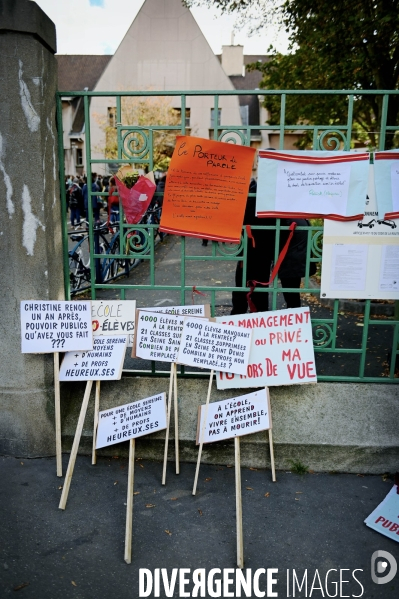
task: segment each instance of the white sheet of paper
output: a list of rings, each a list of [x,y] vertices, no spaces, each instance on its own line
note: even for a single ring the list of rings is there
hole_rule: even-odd
[[[187,317],[184,322],[181,342],[178,355],[178,363],[187,365],[240,374],[246,374],[250,349],[252,331],[246,331],[238,327],[211,322],[201,319]]]
[[[145,359],[171,363],[176,362],[185,318],[184,316],[144,311],[139,310],[138,315],[136,338],[136,356]]]
[[[269,399],[267,390],[264,388],[261,390],[241,396],[208,404],[206,428],[204,432],[203,441],[205,443],[213,442],[245,435],[269,429],[271,428],[271,421]],[[205,416],[206,406],[201,404],[200,411],[200,416],[197,431],[197,444],[201,442],[201,437]]]
[[[330,289],[335,290],[357,290],[361,291],[365,289],[367,263],[368,245],[363,245],[334,244],[333,249]]]
[[[48,353],[92,349],[93,343],[90,301],[62,301],[30,300],[20,302],[21,332],[21,353]]]
[[[100,380],[119,380],[121,376],[127,341],[127,336],[108,337],[104,336],[94,337],[94,343],[93,350],[85,352],[66,352],[60,368],[60,381],[77,381]]]
[[[399,245],[383,245],[382,250],[380,272],[379,290],[382,291],[387,290],[392,291],[399,290]]]
[[[128,336],[128,341],[127,345],[131,347],[133,344],[135,324],[135,320],[136,300],[93,300],[91,310],[92,318],[93,336],[105,335],[108,336],[117,336],[121,335]]]
[[[142,400],[137,401],[114,408],[107,409],[99,412],[99,421],[97,437],[96,449],[148,434],[165,429],[167,424],[166,411],[166,393],[161,393]]]
[[[391,166],[391,178],[392,200],[392,211],[395,212],[399,211],[399,161],[394,161]]]
[[[335,213],[346,214],[351,164],[330,164],[326,165],[310,164],[304,164],[293,165],[289,163],[278,164],[276,186],[276,201],[275,205],[277,211],[293,212],[297,206],[305,205],[308,212],[326,214]],[[299,213],[304,211],[298,208]]]

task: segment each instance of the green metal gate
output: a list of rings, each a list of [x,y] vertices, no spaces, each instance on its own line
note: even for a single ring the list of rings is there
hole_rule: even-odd
[[[353,110],[360,91],[299,91],[254,90],[250,91],[102,92],[59,92],[57,96],[60,178],[63,183],[65,174],[62,117],[62,98],[79,98],[83,105],[85,140],[86,174],[89,183],[98,165],[133,164],[153,170],[156,139],[161,131],[176,134],[190,134],[190,129],[186,123],[187,100],[196,97],[213,97],[213,119],[209,133],[214,139],[249,145],[252,137],[264,131],[278,135],[279,149],[283,149],[288,134],[295,132],[310,132],[313,139],[312,150],[340,149],[349,150],[353,141]],[[352,338],[345,321],[351,316],[341,307],[339,300],[333,300],[328,314],[320,314],[320,291],[306,275],[302,291],[310,304],[316,356],[323,360],[324,369],[318,369],[318,381],[398,383],[399,341],[399,317],[398,302],[392,307],[392,315],[383,317],[373,316],[374,303],[370,300],[359,303],[360,311],[353,317]],[[105,281],[101,280],[94,266],[104,259],[104,254],[96,240],[91,203],[92,195],[107,195],[89,191],[89,223],[90,277],[88,293],[92,299],[98,299],[104,290],[114,289],[114,296],[124,300],[127,294],[148,290],[160,292],[173,291],[179,294],[181,304],[189,303],[193,288],[186,283],[187,274],[195,261],[200,261],[234,265],[245,257],[247,233],[244,227],[241,246],[230,246],[213,241],[210,256],[189,251],[187,241],[183,236],[180,240],[180,276],[174,285],[156,284],[156,256],[155,239],[156,225],[134,226],[123,223],[123,211],[120,205],[120,225],[117,243],[113,250],[112,259],[123,265],[138,259],[149,264],[149,283],[144,285],[135,283],[135,277],[120,269]],[[280,121],[278,125],[233,125],[219,124],[220,101],[223,96],[272,96],[280,102]],[[347,102],[346,121],[339,124],[305,124],[287,123],[285,117],[287,99],[302,95],[325,96],[334,95]],[[177,124],[128,124],[123,122],[123,103],[126,98],[154,98],[178,99],[180,119]],[[94,158],[91,141],[93,118],[89,112],[93,98],[112,98],[117,155],[110,158]],[[390,96],[399,95],[399,91],[361,91],[361,95],[373,94],[381,100],[381,118],[378,127],[379,150],[385,150],[387,136],[399,131],[399,123],[386,123]],[[311,227],[303,227],[308,233],[307,264],[306,272],[309,273],[309,262],[321,262],[323,227],[321,222],[313,222]],[[212,317],[218,313],[218,295],[235,290],[249,290],[244,286],[238,289],[234,285],[202,284],[200,280],[195,289],[210,296]],[[66,297],[70,297],[69,257],[65,185],[60,185],[63,210],[63,241]],[[276,278],[271,287],[257,292],[269,293],[271,297],[271,309],[277,309],[282,290]],[[165,371],[158,371],[154,362],[149,370],[123,371],[128,374],[166,376]],[[278,257],[280,231],[285,229],[277,219],[275,256]],[[182,366],[180,376],[208,376],[200,373],[187,373]],[[350,372],[342,373],[349,358],[351,365]],[[243,281],[247,278],[244,266]],[[268,230],[272,227],[255,227]]]

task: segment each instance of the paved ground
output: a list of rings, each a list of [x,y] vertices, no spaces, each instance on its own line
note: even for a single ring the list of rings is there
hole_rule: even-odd
[[[196,497],[191,494],[195,468],[194,464],[182,464],[180,475],[176,476],[170,463],[165,487],[161,485],[162,464],[138,459],[135,464],[135,492],[133,514],[133,559],[129,566],[124,561],[124,538],[126,506],[127,462],[121,459],[100,459],[96,466],[91,466],[89,457],[78,456],[66,510],[57,509],[63,480],[56,477],[55,459],[34,459],[0,458],[1,485],[0,490],[0,599],[17,596],[27,599],[135,599],[139,597],[139,569],[167,568],[169,578],[174,567],[191,569],[186,575],[190,580],[193,570],[204,567],[207,578],[212,568],[232,568],[235,578],[236,558],[234,471],[232,466],[201,466]],[[320,474],[299,475],[292,472],[277,472],[277,482],[272,484],[270,471],[242,469],[243,519],[245,568],[250,568],[253,576],[257,569],[277,568],[275,590],[279,597],[355,597],[393,599],[399,597],[399,574],[387,585],[375,585],[370,578],[370,558],[375,550],[388,550],[399,562],[399,544],[366,527],[363,521],[391,489],[392,481],[375,476]],[[293,568],[300,582],[307,570],[307,591],[292,590]],[[191,597],[191,583],[179,592],[178,581],[171,597]],[[205,597],[236,597],[233,584],[226,589],[233,594],[206,592]],[[318,570],[323,590],[311,587]],[[266,591],[266,576],[262,574],[259,579],[260,591]],[[336,594],[334,582],[339,580],[341,569],[342,591]],[[329,575],[329,585],[325,586],[326,572],[333,569]],[[362,586],[352,576],[354,569],[362,570],[354,574]],[[147,597],[158,597],[154,590]],[[64,455],[64,473],[68,457]],[[290,585],[287,591],[287,569]],[[166,597],[161,586],[160,597]],[[140,455],[139,439],[136,451]]]

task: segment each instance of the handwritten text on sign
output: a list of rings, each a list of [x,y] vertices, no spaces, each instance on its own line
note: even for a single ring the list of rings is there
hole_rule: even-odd
[[[187,316],[206,317],[210,315],[210,304],[203,305],[199,305],[179,306],[170,306],[148,307],[142,308],[142,310],[167,314]]]
[[[99,412],[99,421],[96,448],[100,448],[158,431],[166,428],[166,394],[162,393],[148,398]]]
[[[93,300],[91,303],[93,336],[106,335],[111,336],[128,335],[128,346],[132,346],[134,336],[136,300],[123,300],[125,301],[113,300],[109,301],[105,300]]]
[[[94,338],[94,349],[86,352],[80,352],[74,351],[66,353],[60,368],[60,381],[110,380],[119,380],[121,376],[127,338],[125,336],[111,337],[101,336]]]
[[[168,172],[161,221],[161,230],[172,233],[235,243],[239,243],[255,150],[244,146],[188,136],[178,136]]]
[[[217,318],[218,322],[225,322],[253,332],[249,362],[244,376],[236,376],[230,373],[224,373],[220,372],[217,376],[217,389],[254,387],[266,385],[270,386],[317,382],[316,374],[310,315],[308,307],[242,315],[237,315]]]
[[[218,441],[270,429],[271,425],[270,406],[268,392],[265,388],[253,393],[230,399],[208,404],[208,410],[204,404],[200,408],[200,416],[197,431],[197,444],[200,443],[204,424],[205,414],[207,410],[207,421],[205,430],[202,439],[204,443]]]
[[[91,310],[89,301],[50,301],[33,300],[29,301],[21,301],[20,307],[21,323],[21,353],[49,353],[63,351],[91,349],[93,345],[92,336]]]
[[[152,312],[139,311],[136,335],[136,356],[145,359],[166,362],[176,362],[184,323],[185,317],[176,315],[163,314]]]
[[[183,329],[182,338],[177,361],[182,364],[240,374],[246,374],[249,355],[251,336],[252,331],[245,331],[234,326],[224,325],[192,318],[186,318]]]
[[[318,165],[304,164],[289,166],[285,165],[278,165],[277,173],[276,196],[276,211],[291,212],[296,209],[303,213],[302,203],[306,204],[307,212],[335,213],[345,214],[348,194],[351,164]]]

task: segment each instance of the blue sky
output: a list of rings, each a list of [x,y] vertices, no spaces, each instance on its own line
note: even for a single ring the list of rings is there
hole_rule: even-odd
[[[145,0],[34,0],[53,21],[57,29],[57,40],[58,54],[113,54]],[[235,21],[234,17],[219,14],[214,10],[196,7],[191,11],[215,54],[221,52],[221,46],[231,44],[231,36]],[[267,35],[248,37],[243,31],[235,32],[234,43],[244,45],[244,54],[265,54],[271,42],[281,51],[286,51],[286,34],[282,32],[277,35],[273,30]]]

